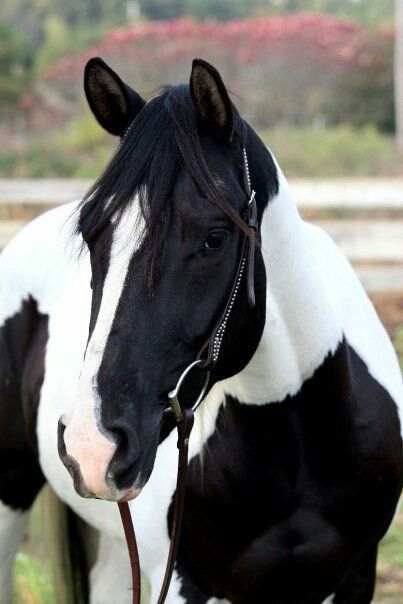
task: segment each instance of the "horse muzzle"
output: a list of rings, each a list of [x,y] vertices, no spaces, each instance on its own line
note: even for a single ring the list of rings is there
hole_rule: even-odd
[[[111,461],[118,455],[118,446],[101,434],[96,426],[83,422],[76,421],[74,416],[64,415],[58,421],[58,448],[59,456],[72,478],[76,492],[83,497],[101,499],[111,501],[128,501],[138,496],[142,489],[131,486],[124,488],[119,488],[116,483],[119,482],[118,477],[111,473],[110,468]]]

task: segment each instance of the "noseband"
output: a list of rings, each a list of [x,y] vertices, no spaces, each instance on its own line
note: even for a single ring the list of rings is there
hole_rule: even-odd
[[[174,569],[179,542],[183,516],[188,464],[188,447],[190,435],[194,424],[194,413],[203,400],[209,384],[210,371],[217,363],[220,353],[222,341],[226,330],[228,320],[238,294],[243,277],[246,270],[247,282],[247,293],[250,306],[255,306],[254,275],[254,264],[256,237],[258,225],[255,192],[251,187],[250,175],[246,151],[243,147],[243,166],[244,186],[248,201],[244,214],[244,219],[249,231],[244,233],[240,257],[234,281],[227,302],[219,319],[209,337],[200,350],[195,361],[189,364],[181,375],[175,388],[168,395],[169,403],[167,407],[167,411],[174,414],[177,426],[178,436],[177,446],[179,451],[176,489],[173,508],[173,519],[169,552],[163,581],[157,604],[163,604],[166,598]],[[133,588],[133,604],[140,604],[141,592],[141,581],[139,557],[133,525],[129,507],[127,502],[118,502],[130,558]],[[181,405],[179,398],[180,391],[188,375],[195,368],[204,369],[206,373],[205,379],[198,397],[191,407]]]

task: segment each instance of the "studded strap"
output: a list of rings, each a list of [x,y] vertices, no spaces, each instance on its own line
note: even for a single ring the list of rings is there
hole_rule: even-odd
[[[234,282],[228,299],[225,307],[219,319],[210,336],[199,352],[197,358],[202,359],[203,363],[198,366],[202,369],[209,369],[217,363],[219,356],[223,339],[227,326],[228,321],[238,294],[244,273],[247,260],[246,250],[247,248],[246,243],[247,237],[245,236],[243,240],[240,260]]]
[[[237,297],[245,271],[247,275],[247,290],[248,300],[251,307],[255,306],[254,275],[254,263],[256,240],[256,235],[258,224],[256,203],[254,193],[246,210],[245,221],[247,225],[252,231],[251,235],[244,234],[242,245],[240,258],[234,282],[224,310],[209,337],[198,353],[197,358],[204,361],[198,366],[202,369],[210,369],[215,366],[218,360],[228,321]]]

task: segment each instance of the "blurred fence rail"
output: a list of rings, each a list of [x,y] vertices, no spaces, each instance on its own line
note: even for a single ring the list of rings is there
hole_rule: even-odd
[[[354,265],[365,287],[375,300],[380,296],[394,299],[399,308],[397,314],[403,322],[403,178],[350,178],[345,179],[291,179],[291,185],[300,210],[303,217],[325,228]],[[81,197],[92,182],[88,180],[57,179],[33,180],[0,180],[0,248],[29,220],[46,210],[55,206]]]
[[[321,216],[331,213],[335,219],[342,216],[385,215],[403,218],[403,178],[362,178],[313,179],[291,178],[290,183],[299,207],[305,216]],[[50,207],[82,197],[93,181],[85,179],[0,179],[0,219],[19,217],[17,214],[26,210],[29,218]]]

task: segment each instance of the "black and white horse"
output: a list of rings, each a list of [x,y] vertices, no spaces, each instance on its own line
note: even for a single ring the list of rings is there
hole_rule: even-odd
[[[177,454],[173,424],[164,412],[167,396],[185,367],[194,360],[223,310],[235,277],[245,230],[251,236],[242,219],[247,200],[243,180],[243,147],[248,155],[252,186],[256,193],[260,240],[255,251],[255,306],[249,303],[244,278],[221,342],[220,358],[211,373],[210,388],[197,412],[190,444],[190,464],[182,538],[167,603],[176,604],[270,604],[368,603],[373,598],[377,545],[393,518],[402,487],[403,465],[399,411],[403,406],[402,379],[392,344],[349,263],[324,231],[301,220],[285,178],[270,152],[236,110],[217,71],[203,60],[194,61],[189,85],[169,86],[147,103],[98,58],[85,67],[85,90],[90,105],[101,126],[123,139],[108,167],[82,202],[54,209],[33,221],[17,235],[0,256],[0,603],[11,603],[11,569],[32,502],[44,482],[48,481],[61,499],[100,534],[97,562],[91,572],[91,604],[130,603],[130,573],[117,506],[107,501],[131,500],[144,575],[150,582],[152,603],[161,585],[169,543],[172,498],[175,489]],[[185,400],[191,401],[199,390],[202,370],[186,385]],[[57,446],[75,484],[59,458]]]

